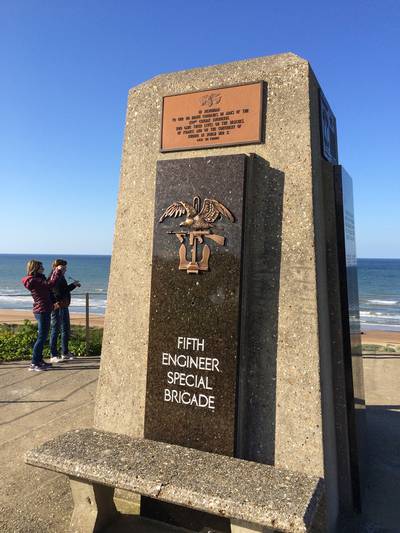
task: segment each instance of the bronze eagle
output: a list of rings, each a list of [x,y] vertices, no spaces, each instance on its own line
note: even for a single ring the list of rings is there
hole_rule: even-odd
[[[216,200],[206,198],[203,203],[202,208],[200,197],[194,196],[192,204],[182,201],[175,202],[166,208],[159,220],[160,224],[168,217],[180,217],[186,213],[186,220],[179,225],[182,227],[187,227],[193,230],[207,230],[213,227],[213,223],[221,216],[225,216],[230,222],[234,222],[234,216],[223,204]]]

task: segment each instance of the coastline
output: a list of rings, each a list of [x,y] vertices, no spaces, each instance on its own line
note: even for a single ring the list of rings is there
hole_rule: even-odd
[[[400,344],[400,331],[380,330],[364,330],[361,336],[363,344],[369,343],[370,344],[381,344],[385,343],[392,344]]]
[[[22,310],[4,309],[0,309],[0,324],[22,324],[26,319],[32,322],[36,322],[32,312],[33,311]],[[104,315],[97,314],[91,313],[89,319],[90,327],[94,327],[103,328],[104,324]],[[70,315],[71,324],[84,326],[86,322],[86,318],[84,313],[71,312]]]
[[[379,346],[379,352],[382,352],[384,348],[388,346],[395,349],[389,350],[400,353],[400,331],[378,330],[367,329],[362,332],[361,339],[363,347],[369,345]],[[22,324],[26,320],[36,322],[31,311],[24,310],[0,309],[0,324]],[[91,327],[104,328],[104,315],[91,313],[89,319],[89,323]],[[85,313],[70,312],[71,325],[79,325],[84,326],[86,322]]]
[[[400,331],[380,330],[364,330],[361,336],[361,340],[363,348],[363,353],[373,353],[377,351],[380,353],[387,352],[400,354]],[[374,346],[378,346],[378,349],[370,349]]]

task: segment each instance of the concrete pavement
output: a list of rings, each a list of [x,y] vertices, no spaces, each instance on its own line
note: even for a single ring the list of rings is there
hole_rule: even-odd
[[[23,458],[27,450],[67,430],[80,427],[87,427],[92,425],[94,401],[99,364],[99,357],[93,358],[78,359],[57,365],[52,370],[45,372],[28,372],[28,362],[13,362],[0,364],[0,473],[1,478],[0,501],[0,531],[29,533],[38,532],[64,532],[68,531],[69,517],[73,507],[68,482],[65,477],[46,471],[24,465]]]
[[[365,380],[368,451],[368,462],[366,466],[366,481],[364,489],[362,531],[370,533],[400,533],[400,354],[364,355],[364,376]]]
[[[0,531],[10,533],[67,533],[70,515],[72,511],[72,501],[67,480],[64,476],[25,465],[22,459],[26,451],[59,434],[74,428],[91,426],[99,365],[99,357],[78,359],[57,365],[50,371],[39,373],[27,371],[28,362],[0,363]],[[389,354],[364,356],[364,367],[367,409],[367,421],[369,445],[368,476],[365,488],[363,516],[355,527],[354,533],[400,533],[400,356]],[[124,517],[128,530],[135,519]],[[117,531],[127,530],[121,523]]]

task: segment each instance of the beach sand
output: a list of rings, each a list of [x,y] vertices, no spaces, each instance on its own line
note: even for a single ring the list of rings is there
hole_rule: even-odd
[[[400,354],[400,332],[377,330],[366,330],[361,336],[363,346],[368,345],[377,345],[382,347],[379,351],[388,345],[394,347]],[[32,312],[23,310],[10,310],[0,309],[0,324],[22,324],[26,320],[35,321]],[[91,327],[98,327],[102,328],[104,324],[104,315],[90,314],[89,323]],[[71,323],[75,325],[85,325],[85,313],[71,313]]]
[[[35,319],[31,311],[19,310],[14,310],[0,309],[0,324],[22,324],[26,319],[35,323]],[[102,328],[104,323],[104,315],[90,314],[89,321],[89,325],[92,327],[97,327]],[[70,313],[71,324],[76,325],[85,325],[85,313]]]
[[[363,332],[362,337],[362,343],[364,344],[368,343],[369,344],[400,344],[400,332],[391,331],[375,330],[369,330]]]
[[[363,347],[363,351],[367,349],[367,345],[376,345],[380,347],[379,352],[383,351],[388,348],[391,351],[395,351],[400,353],[400,332],[395,331],[373,330],[367,330],[361,335],[361,339]]]

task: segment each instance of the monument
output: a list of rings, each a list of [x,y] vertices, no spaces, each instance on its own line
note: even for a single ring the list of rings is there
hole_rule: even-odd
[[[129,94],[121,177],[94,428],[223,454],[324,478],[326,490],[326,531],[334,531],[338,524],[360,506],[357,433],[362,424],[362,370],[359,346],[350,346],[357,333],[357,300],[354,263],[350,253],[351,199],[344,171],[338,166],[336,120],[308,62],[291,53],[158,76],[132,89]],[[141,511],[144,515],[198,531],[207,527],[229,532],[228,521],[142,497]]]

